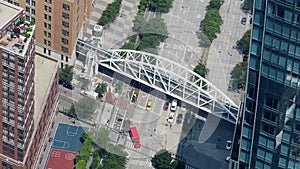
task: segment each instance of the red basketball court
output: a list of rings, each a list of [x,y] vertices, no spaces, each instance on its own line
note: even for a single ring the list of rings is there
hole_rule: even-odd
[[[78,153],[77,152],[73,152],[62,150],[56,149],[52,149],[49,156],[47,165],[46,169],[73,169],[74,167],[75,158]]]

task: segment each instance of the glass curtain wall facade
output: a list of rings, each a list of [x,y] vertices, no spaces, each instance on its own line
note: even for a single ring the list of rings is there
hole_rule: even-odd
[[[300,61],[300,0],[255,0],[254,4],[252,32],[247,87],[240,142],[238,164],[238,168],[243,169],[249,168],[262,169],[300,169],[300,108]]]

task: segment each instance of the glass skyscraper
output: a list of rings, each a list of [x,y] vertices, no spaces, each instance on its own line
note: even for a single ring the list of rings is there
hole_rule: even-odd
[[[235,136],[235,145],[232,152],[232,160],[236,162],[230,168],[247,169],[300,169],[300,68],[300,0],[255,0],[253,14],[253,23],[251,41],[249,65],[247,85],[243,110],[240,120],[237,124]]]

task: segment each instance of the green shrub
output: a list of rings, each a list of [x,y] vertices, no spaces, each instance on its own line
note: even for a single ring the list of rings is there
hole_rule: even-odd
[[[117,17],[119,13],[121,6],[121,0],[117,0],[107,6],[105,10],[104,10],[102,15],[100,19],[98,20],[98,24],[103,26],[108,24],[114,21]]]

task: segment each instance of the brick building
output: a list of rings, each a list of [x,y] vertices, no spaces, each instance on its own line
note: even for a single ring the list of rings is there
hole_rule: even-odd
[[[27,21],[31,22],[35,22],[35,25],[37,25],[36,34],[36,50],[58,60],[62,64],[72,64],[74,60],[72,56],[75,56],[75,47],[77,39],[81,31],[85,27],[85,23],[90,14],[93,4],[94,0],[28,0],[4,0],[10,3],[23,8],[25,12],[25,16]]]
[[[0,65],[1,78],[0,85],[0,96],[1,100],[0,107],[1,112],[0,125],[0,168],[34,168],[33,165],[37,162],[44,145],[48,131],[51,127],[57,109],[58,99],[58,62],[35,54],[35,25],[24,21],[24,9],[0,0]]]

